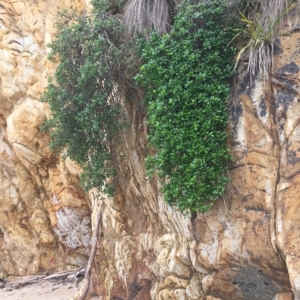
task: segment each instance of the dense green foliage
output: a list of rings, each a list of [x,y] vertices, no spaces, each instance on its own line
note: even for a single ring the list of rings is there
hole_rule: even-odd
[[[203,3],[179,7],[172,29],[169,33],[161,35],[153,33],[149,40],[140,42],[143,61],[140,72],[136,78],[146,91],[146,104],[150,136],[150,145],[156,149],[156,155],[147,157],[147,163],[152,173],[156,170],[164,182],[163,191],[167,202],[178,207],[182,211],[206,211],[224,191],[228,179],[224,176],[226,163],[230,158],[226,150],[227,100],[229,93],[228,79],[233,75],[233,48],[228,46],[234,35],[231,25],[228,21],[228,7],[222,6],[221,0],[213,0]],[[83,172],[83,184],[86,189],[95,188],[110,193],[112,187],[107,184],[115,174],[117,165],[115,149],[120,140],[120,131],[126,126],[123,114],[122,103],[132,85],[131,80],[136,71],[137,60],[134,40],[125,35],[123,25],[114,14],[119,11],[125,1],[116,0],[108,5],[105,0],[93,1],[94,11],[92,16],[71,14],[63,12],[58,27],[57,39],[50,45],[51,51],[50,60],[59,62],[54,76],[49,83],[48,89],[43,95],[42,99],[50,104],[53,115],[43,126],[51,135],[51,148],[58,153],[63,153],[81,165]]]
[[[185,5],[178,9],[171,32],[160,36],[154,32],[148,41],[142,43],[142,56],[144,61],[137,79],[145,88],[150,140],[151,145],[157,150],[156,155],[148,157],[147,163],[152,173],[155,169],[164,182],[163,190],[166,201],[171,205],[175,205],[182,211],[206,211],[223,192],[228,180],[225,175],[226,163],[230,158],[227,152],[226,145],[227,134],[226,129],[228,119],[227,102],[229,91],[228,79],[232,76],[234,64],[232,60],[234,49],[228,45],[235,34],[228,20],[227,8],[222,5],[223,1],[212,0],[207,3],[202,3],[194,5]]]
[[[65,155],[81,165],[84,171],[82,176],[84,187],[88,189],[95,187],[103,190],[107,183],[107,179],[115,175],[116,165],[112,158],[112,150],[120,138],[119,133],[124,126],[124,118],[122,114],[121,99],[126,92],[126,86],[130,77],[130,69],[126,66],[135,64],[131,61],[132,44],[128,39],[124,43],[124,29],[121,22],[110,11],[111,7],[106,6],[105,1],[99,0],[94,3],[94,12],[93,16],[70,14],[66,12],[61,13],[60,21],[57,25],[58,31],[56,40],[50,45],[51,51],[50,60],[59,62],[54,77],[49,81],[48,89],[43,95],[42,100],[49,103],[53,114],[52,118],[44,124],[44,129],[50,131],[51,137],[51,148],[58,153],[65,151]]]

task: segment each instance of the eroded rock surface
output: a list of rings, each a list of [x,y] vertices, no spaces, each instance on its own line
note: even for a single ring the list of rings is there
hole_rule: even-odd
[[[231,115],[230,128],[232,135],[228,145],[235,161],[227,168],[231,181],[226,193],[209,212],[202,214],[184,215],[164,203],[157,180],[147,178],[144,165],[144,158],[148,151],[146,146],[147,130],[143,108],[134,103],[127,103],[126,107],[130,124],[124,133],[124,142],[118,150],[123,159],[119,167],[117,197],[106,200],[103,206],[103,230],[99,237],[98,251],[93,272],[90,295],[98,295],[101,299],[128,300],[166,299],[179,300],[250,300],[293,299],[300,299],[300,195],[299,180],[300,162],[300,71],[299,42],[300,32],[281,38],[282,49],[277,52],[272,76],[268,81],[257,80],[252,83],[241,69],[234,96],[230,104]],[[79,168],[69,160],[62,161],[48,150],[49,138],[38,128],[50,114],[48,107],[39,101],[40,97],[55,66],[46,60],[47,44],[56,35],[53,26],[57,9],[65,7],[80,10],[87,4],[77,1],[0,1],[0,257],[0,276],[33,274],[46,270],[58,270],[85,264],[89,251],[91,228],[91,215],[93,220],[100,206],[88,200],[79,186]]]
[[[273,74],[270,79],[251,81],[241,70],[230,107],[231,111],[230,125],[231,135],[229,146],[234,162],[227,168],[231,181],[223,198],[219,200],[211,210],[204,214],[185,216],[164,203],[159,192],[159,183],[154,179],[146,178],[144,162],[146,135],[145,119],[132,108],[128,108],[128,113],[133,124],[126,133],[123,154],[126,158],[120,167],[118,197],[107,202],[103,211],[103,234],[99,248],[94,276],[94,293],[104,296],[104,299],[206,299],[220,299],[224,300],[239,299],[251,300],[294,299],[300,299],[300,278],[299,238],[300,230],[298,177],[300,158],[300,149],[298,133],[300,129],[299,115],[299,49],[300,32],[282,39],[282,46],[275,58]]]
[[[79,170],[70,160],[62,161],[50,152],[48,148],[49,142],[48,136],[40,131],[39,126],[43,124],[49,112],[48,107],[39,101],[41,94],[47,83],[47,78],[53,71],[55,67],[46,60],[46,45],[56,33],[53,24],[59,8],[83,5],[72,1],[47,2],[43,1],[0,1],[0,237],[0,277],[5,277],[9,275],[22,275],[35,274],[44,270],[53,271],[85,264],[88,257],[91,231],[89,202],[79,186]]]

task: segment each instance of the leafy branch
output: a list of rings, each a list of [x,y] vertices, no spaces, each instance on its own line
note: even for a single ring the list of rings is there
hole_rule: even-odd
[[[50,79],[47,91],[42,95],[42,100],[49,103],[52,111],[52,117],[43,125],[43,129],[49,131],[51,138],[51,149],[59,153],[63,152],[83,168],[82,181],[84,189],[97,188],[110,194],[114,190],[108,184],[109,180],[116,174],[117,163],[116,156],[112,155],[114,149],[121,139],[120,132],[126,124],[122,109],[122,102],[129,92],[128,83],[131,79],[129,68],[133,69],[135,65],[134,58],[135,48],[133,40],[127,38],[125,43],[123,25],[117,17],[111,13],[110,8],[104,0],[94,2],[94,11],[92,15],[78,15],[73,12],[61,11],[60,16],[60,21],[57,25],[58,33],[54,42],[49,45],[51,49],[50,60],[59,62],[54,77]]]

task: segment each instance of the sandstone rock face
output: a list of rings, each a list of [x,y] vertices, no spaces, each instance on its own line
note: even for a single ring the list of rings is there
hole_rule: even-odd
[[[251,82],[241,71],[230,107],[231,112],[230,127],[232,135],[228,145],[235,161],[227,168],[231,180],[226,193],[208,213],[185,216],[173,208],[165,204],[159,191],[159,182],[146,176],[144,159],[148,152],[146,145],[147,130],[143,108],[133,103],[126,104],[130,125],[124,133],[124,141],[119,150],[124,159],[119,167],[117,197],[106,199],[103,207],[93,199],[88,199],[79,186],[79,168],[69,160],[62,161],[48,150],[49,138],[38,128],[50,114],[48,107],[39,101],[40,97],[55,66],[46,61],[47,45],[55,36],[53,25],[57,9],[66,7],[81,10],[88,4],[77,1],[0,1],[0,257],[0,278],[10,275],[24,275],[73,267],[85,264],[89,252],[91,228],[98,209],[102,207],[103,221],[93,273],[90,295],[106,299],[123,300],[127,299],[144,300],[150,299],[167,300],[249,300],[294,299],[300,299],[300,197],[299,193],[300,149],[300,82],[299,31],[281,39],[282,48],[277,49],[272,77],[268,81],[258,80]]]
[[[39,128],[43,123],[49,113],[48,107],[39,101],[41,94],[47,83],[47,77],[53,72],[54,68],[46,59],[46,45],[54,35],[53,23],[58,9],[63,7],[78,6],[83,4],[69,1],[64,2],[8,1],[0,1],[0,257],[0,278],[9,275],[26,275],[48,270],[53,271],[85,264],[89,251],[91,229],[90,222],[90,209],[88,200],[79,185],[78,175],[80,170],[69,160],[63,161],[59,159],[48,150],[49,138]]]
[[[101,296],[105,299],[178,299],[265,300],[280,299],[300,299],[300,275],[299,240],[300,228],[298,178],[300,158],[299,131],[299,108],[300,60],[298,48],[300,33],[295,33],[291,36],[282,38],[282,48],[277,48],[272,77],[266,81],[258,79],[252,82],[241,70],[230,105],[230,129],[232,134],[228,145],[235,161],[227,168],[231,181],[223,198],[218,201],[208,213],[185,216],[164,203],[159,192],[159,182],[146,177],[144,165],[146,134],[145,120],[141,114],[137,114],[137,109],[127,108],[132,125],[127,131],[122,153],[126,158],[120,166],[118,196],[105,202],[103,213],[103,232],[99,240],[99,247],[93,279],[93,293]]]

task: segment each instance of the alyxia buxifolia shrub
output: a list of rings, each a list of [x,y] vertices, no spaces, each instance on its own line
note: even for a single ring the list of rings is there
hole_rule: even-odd
[[[51,51],[50,60],[59,62],[54,77],[49,81],[48,90],[42,95],[42,100],[49,103],[53,114],[51,118],[44,124],[43,129],[49,131],[51,136],[51,149],[68,156],[83,168],[82,178],[84,187],[88,189],[95,187],[104,190],[107,185],[107,180],[115,174],[116,166],[112,157],[111,152],[120,138],[119,133],[125,124],[122,114],[121,99],[124,95],[130,74],[129,66],[134,66],[132,44],[128,38],[124,39],[124,31],[121,21],[111,14],[104,1],[94,1],[94,14],[90,16],[84,15],[79,16],[73,13],[61,12],[60,21],[57,25],[58,33],[54,42],[50,45]],[[111,191],[111,187],[107,187],[106,192]]]
[[[225,175],[226,171],[226,163],[230,158],[226,149],[228,111],[226,105],[230,90],[228,80],[233,74],[234,63],[232,59],[235,50],[229,45],[234,35],[227,13],[229,9],[221,5],[223,1],[210,1],[193,5],[179,7],[173,26],[170,32],[161,36],[156,33],[152,34],[149,40],[141,43],[141,51],[144,62],[136,79],[145,89],[149,129],[150,143],[156,150],[156,155],[148,157],[147,162],[150,173],[157,171],[163,182],[163,190],[166,201],[170,204],[176,206],[182,211],[205,211],[211,207],[217,198],[223,194],[228,180]]]

